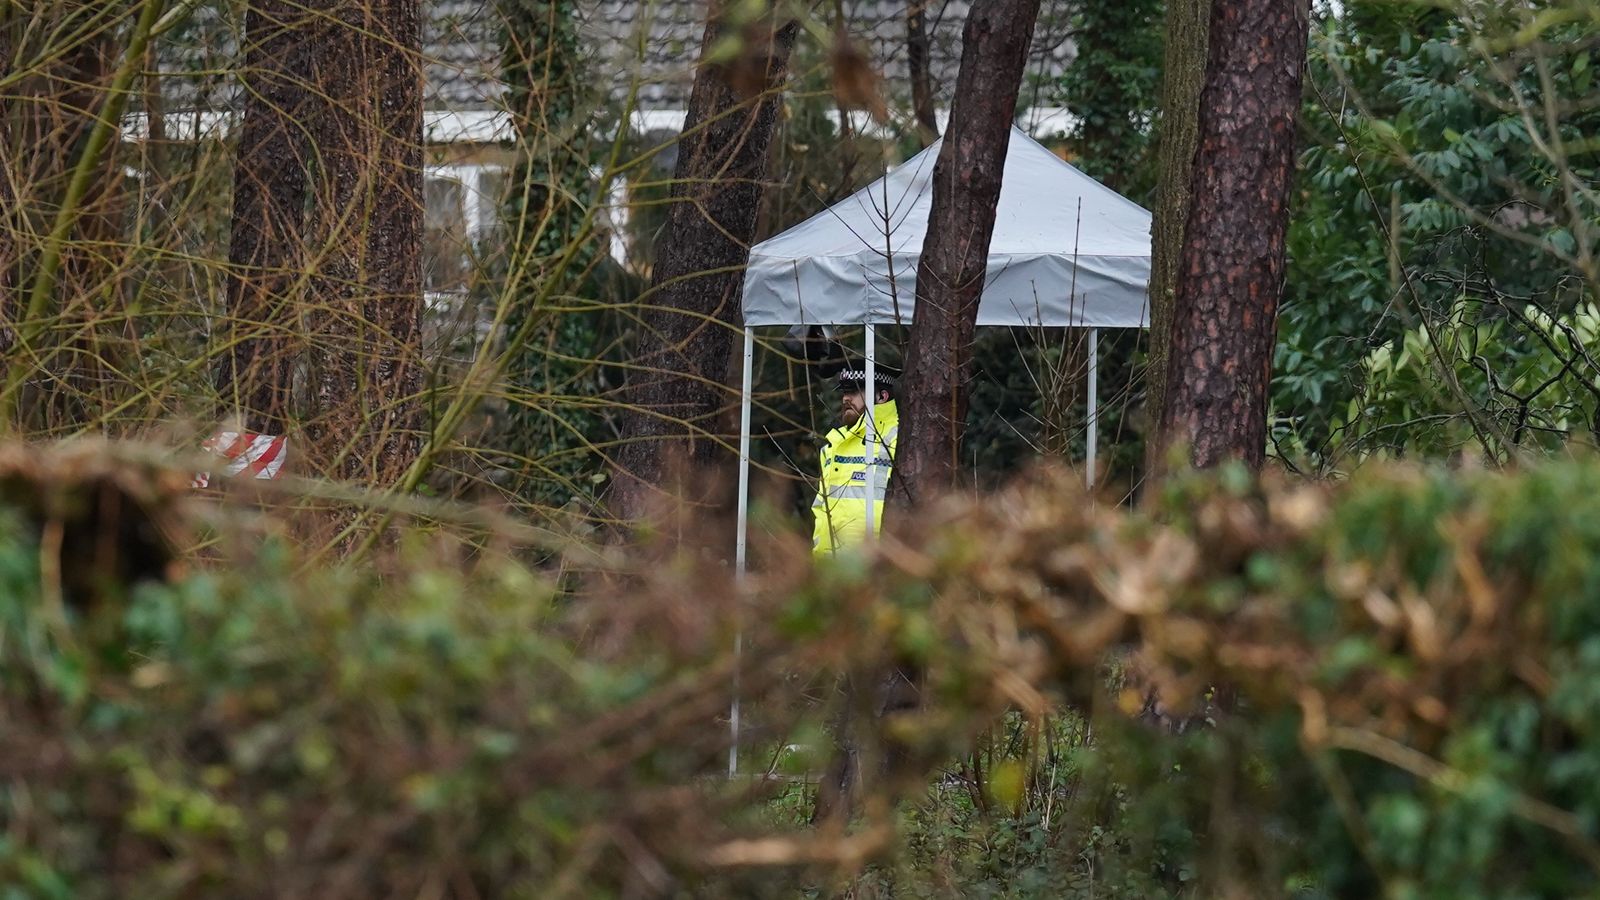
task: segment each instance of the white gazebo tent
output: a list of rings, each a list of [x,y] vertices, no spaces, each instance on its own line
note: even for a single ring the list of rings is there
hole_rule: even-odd
[[[1150,213],[1071,166],[1014,126],[1011,132],[977,322],[981,326],[1077,327],[1089,329],[1087,468],[1092,485],[1097,434],[1097,344],[1099,328],[1142,328],[1148,325],[1148,285],[1151,263]],[[915,277],[928,226],[933,186],[933,169],[943,141],[936,142],[882,178],[804,222],[752,248],[743,291],[744,341],[736,566],[742,576],[746,566],[754,332],[757,326],[865,325],[866,395],[875,396],[875,326],[907,324],[914,320]],[[866,523],[869,533],[874,519],[875,467],[868,466]],[[738,705],[736,696],[731,718],[730,774],[737,763]],[[868,419],[868,440],[873,438],[873,423]]]

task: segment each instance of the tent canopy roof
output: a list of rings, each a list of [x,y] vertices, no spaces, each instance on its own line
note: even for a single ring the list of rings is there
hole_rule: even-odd
[[[978,325],[1141,327],[1148,325],[1147,289],[1150,270],[1150,213],[1077,170],[1013,126],[1009,142]],[[751,249],[744,290],[745,325],[886,324],[913,320],[915,276],[928,225],[933,173],[942,139],[851,197]]]

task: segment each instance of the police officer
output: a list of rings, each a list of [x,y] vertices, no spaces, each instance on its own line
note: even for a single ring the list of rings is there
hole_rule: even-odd
[[[870,404],[865,394],[865,370],[848,366],[836,376],[840,399],[840,424],[829,432],[821,456],[821,472],[814,507],[813,553],[821,557],[858,544],[865,540],[868,490],[868,465],[872,466],[873,534],[880,532],[886,488],[891,474],[899,428],[897,407],[893,398],[894,372],[880,363],[874,374],[875,397]],[[869,451],[867,435],[869,419],[875,436]]]

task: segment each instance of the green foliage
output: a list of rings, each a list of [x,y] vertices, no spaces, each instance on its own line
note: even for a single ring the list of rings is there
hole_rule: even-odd
[[[1592,231],[1597,212],[1591,187],[1600,176],[1588,137],[1600,126],[1589,63],[1595,39],[1592,26],[1567,25],[1565,16],[1526,8],[1467,5],[1447,10],[1424,4],[1360,2],[1314,26],[1304,123],[1313,140],[1304,155],[1289,239],[1290,264],[1275,364],[1275,435],[1282,445],[1298,447],[1313,465],[1327,465],[1352,400],[1362,394],[1369,354],[1425,322],[1436,333],[1463,324],[1453,311],[1462,300],[1502,310],[1481,315],[1507,319],[1500,337],[1513,346],[1537,340],[1523,310],[1558,316],[1595,297],[1595,271],[1575,246]],[[1450,392],[1447,384],[1433,378],[1415,400]],[[1405,420],[1378,420],[1358,426],[1364,431],[1400,427]],[[1447,338],[1448,346],[1474,340],[1465,334]]]
[[[902,842],[894,860],[874,867],[856,882],[857,891],[877,890],[878,895],[929,898],[1153,898],[1191,896],[1198,873],[1191,865],[1196,841],[1182,805],[1161,782],[1175,770],[1169,754],[1149,754],[1137,748],[1115,755],[1100,750],[1087,720],[1070,713],[1034,724],[1014,714],[992,732],[977,751],[948,767],[923,798],[901,810],[896,821]],[[1136,798],[1126,783],[1148,778],[1144,797]],[[1179,756],[1193,756],[1193,742],[1177,749]]]
[[[1090,347],[1087,330],[987,328],[978,330],[974,344],[970,402],[963,442],[974,485],[998,486],[1041,457],[1081,462],[1086,458],[1088,361]],[[1138,406],[1138,369],[1145,356],[1141,332],[1106,329],[1099,331],[1098,406],[1098,467],[1104,470],[1102,480],[1129,487],[1142,458],[1142,442],[1130,412]]]
[[[340,569],[299,574],[285,548],[272,542],[225,570],[205,571],[169,587],[141,586],[121,605],[67,613],[57,622],[37,583],[38,539],[8,516],[0,529],[0,617],[8,623],[0,649],[12,774],[32,773],[8,787],[0,806],[10,837],[0,845],[0,880],[33,896],[124,897],[281,895],[291,883],[326,886],[351,878],[344,896],[418,892],[434,878],[472,879],[501,896],[535,896],[580,834],[573,830],[600,810],[596,795],[560,787],[561,753],[539,768],[534,746],[566,716],[592,717],[604,706],[626,702],[651,683],[653,668],[641,658],[623,672],[586,660],[551,627],[554,595],[549,583],[508,560],[483,559],[466,567],[446,560],[460,550],[416,535],[406,555],[434,561],[385,578]],[[129,654],[86,640],[110,624]]]
[[[577,8],[568,0],[499,0],[503,26],[503,69],[519,133],[518,156],[502,211],[504,222],[499,236],[510,250],[494,260],[511,300],[505,326],[514,341],[509,369],[510,394],[501,449],[510,456],[516,492],[537,505],[557,507],[593,498],[600,461],[593,448],[602,440],[603,417],[592,399],[604,393],[603,361],[610,331],[604,298],[608,292],[602,235],[588,219],[597,189],[592,171],[599,153],[591,143],[599,94],[589,79],[589,65],[579,46]]]
[[[1124,2],[1083,4],[1072,18],[1077,53],[1057,87],[1064,103],[1077,118],[1071,137],[1077,167],[1141,204],[1146,204],[1157,180],[1153,142],[1160,95],[1162,59],[1162,0],[1128,0]]]
[[[1584,895],[1600,862],[1600,693],[1600,465],[1587,461],[1535,467],[1516,475],[1365,468],[1338,490],[1254,483],[1237,471],[1171,481],[1146,516],[1095,508],[1068,494],[1072,474],[1039,473],[1028,488],[964,506],[893,558],[865,558],[772,584],[775,606],[746,621],[745,710],[763,740],[797,749],[772,756],[773,771],[814,771],[827,714],[794,685],[910,647],[929,673],[924,710],[887,728],[930,746],[931,789],[911,796],[891,819],[900,838],[866,868],[717,862],[713,847],[807,847],[807,788],[720,786],[728,634],[706,609],[724,594],[692,557],[663,557],[619,600],[560,601],[550,580],[516,561],[416,531],[377,569],[308,567],[285,542],[223,540],[219,563],[85,605],[53,588],[49,527],[9,509],[0,520],[0,702],[6,721],[0,881],[30,897],[278,896],[337,882],[344,896],[412,895],[441,882],[454,895],[539,896],[557,881],[583,896],[653,894],[781,898],[847,883],[859,896],[1160,897],[1246,896],[1480,898]],[[1145,682],[1091,661],[1135,633],[1127,671],[1149,671],[1175,704],[1186,685],[1227,684],[1234,699],[1209,711],[1215,724],[1165,736],[1135,720]],[[1004,714],[996,696],[1030,707],[1089,678],[1094,700],[1038,705],[1039,716]]]
[[[1585,373],[1593,365],[1586,357],[1600,342],[1600,312],[1590,303],[1557,318],[1532,308],[1515,320],[1502,315],[1486,315],[1462,302],[1449,315],[1425,328],[1408,329],[1397,341],[1375,349],[1365,361],[1362,393],[1351,402],[1347,414],[1336,421],[1340,456],[1401,455],[1439,458],[1474,449],[1479,443],[1474,424],[1442,389],[1435,367],[1443,365],[1476,409],[1517,448],[1553,452],[1573,439],[1592,445],[1600,431],[1600,383]]]
[[[1372,478],[1334,512],[1322,536],[1321,557],[1332,565],[1399,565],[1453,635],[1433,650],[1420,622],[1412,626],[1412,642],[1398,645],[1362,629],[1318,627],[1340,605],[1336,583],[1304,593],[1306,634],[1327,646],[1319,673],[1332,690],[1349,690],[1391,671],[1421,715],[1352,740],[1344,754],[1329,749],[1313,756],[1333,800],[1349,789],[1365,830],[1345,830],[1331,841],[1321,837],[1307,847],[1340,862],[1327,876],[1339,895],[1375,878],[1396,896],[1439,897],[1561,896],[1576,892],[1579,881],[1592,877],[1595,814],[1600,797],[1581,775],[1596,764],[1590,714],[1566,699],[1587,692],[1596,675],[1592,603],[1596,575],[1589,559],[1600,536],[1593,503],[1573,502],[1598,486],[1593,464],[1546,468],[1515,479],[1464,479],[1440,473],[1423,478]],[[1429,586],[1478,564],[1499,588],[1465,587],[1477,600],[1454,599]],[[1471,646],[1496,615],[1516,635],[1505,637],[1499,660],[1474,655]],[[1301,818],[1322,823],[1316,834],[1334,834],[1335,811],[1311,806]],[[1466,603],[1479,604],[1476,627],[1457,617]],[[1413,742],[1419,754],[1394,753],[1389,740]],[[1430,695],[1441,707],[1431,715],[1423,700]]]
[[[1067,527],[1069,550],[1020,546],[995,523],[1036,513],[1016,491],[989,501],[1005,510],[969,526],[988,536],[981,582],[1001,591],[1009,548],[1044,559],[1040,582],[1017,583],[1038,620],[1059,601],[1055,621],[1086,630],[1098,619],[1094,607],[1078,606],[1067,554],[1076,554],[1093,579],[1145,587],[1126,602],[1159,612],[1140,615],[1140,656],[1156,664],[1166,686],[1227,683],[1235,699],[1214,715],[1216,726],[1180,737],[1156,738],[1108,705],[1091,716],[1096,740],[1077,754],[1063,802],[1111,798],[1037,857],[1018,857],[1001,893],[1022,896],[1038,865],[1059,887],[1081,870],[1072,857],[1112,834],[1130,896],[1382,896],[1428,898],[1556,897],[1586,894],[1600,859],[1593,693],[1598,664],[1595,551],[1600,550],[1600,468],[1589,462],[1539,467],[1516,476],[1365,468],[1337,493],[1303,485],[1260,487],[1236,473],[1173,482],[1156,502],[1164,526],[1132,516],[1079,541]],[[992,811],[922,839],[1006,840],[1009,810]],[[902,856],[912,870],[928,870],[914,827]],[[1111,559],[1091,556],[1105,539],[1123,546]],[[1112,559],[1134,546],[1148,547],[1138,559]]]

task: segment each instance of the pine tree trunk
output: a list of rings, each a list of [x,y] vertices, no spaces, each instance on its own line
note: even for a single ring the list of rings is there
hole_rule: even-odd
[[[376,155],[377,187],[369,240],[369,291],[364,299],[365,317],[381,348],[374,370],[376,384],[366,400],[370,423],[379,426],[367,439],[380,464],[374,473],[382,484],[397,480],[415,461],[422,443],[422,392],[425,364],[422,355],[424,176],[422,9],[420,0],[383,0],[378,6],[374,43],[378,74]]]
[[[1149,290],[1150,312],[1145,411],[1151,425],[1147,434],[1145,471],[1151,474],[1159,473],[1165,446],[1158,427],[1165,394],[1176,284],[1194,172],[1200,97],[1205,78],[1210,0],[1166,0],[1166,37],[1158,156],[1159,174],[1152,224],[1152,270]]]
[[[331,476],[384,485],[402,476],[420,448],[422,151],[419,0],[366,0],[361,4],[343,4],[325,19],[312,46],[314,86],[322,97],[310,128],[318,165],[313,193],[311,331],[316,416],[309,430],[316,461]]]
[[[614,514],[626,521],[639,520],[661,496],[679,495],[672,481],[726,460],[734,399],[728,386],[734,338],[739,328],[744,269],[753,239],[767,158],[797,25],[764,23],[744,29],[741,56],[731,63],[702,64],[696,73],[674,177],[671,207],[639,318],[639,347],[626,384],[610,505]],[[720,9],[712,9],[700,51],[703,58],[724,33]],[[698,476],[698,484],[714,488],[721,479]]]
[[[927,235],[917,271],[915,315],[907,346],[905,371],[898,390],[901,428],[886,515],[901,515],[929,495],[956,486],[960,446],[967,410],[974,332],[1018,92],[1040,0],[989,0],[974,6],[964,27],[962,55],[950,125],[932,174],[933,195]]]
[[[962,54],[948,131],[932,173],[933,192],[928,229],[917,272],[915,312],[907,346],[905,370],[896,390],[900,413],[900,435],[887,494],[886,529],[908,520],[917,502],[955,486],[972,368],[973,338],[1018,92],[1040,0],[986,0],[973,7],[964,26]],[[880,731],[877,741],[861,741],[848,725],[859,704],[880,721],[919,705],[922,674],[916,663],[899,658],[883,673],[864,682],[842,685],[847,705],[846,718],[836,732],[835,759],[820,783],[812,822],[847,823],[862,792],[895,783],[913,765],[911,748]],[[857,692],[871,688],[870,701]]]
[[[930,48],[926,27],[926,11],[929,0],[909,0],[907,11],[907,67],[912,90],[913,110],[924,144],[931,144],[939,135],[929,62]]]
[[[296,350],[288,338],[294,331],[305,236],[304,212],[307,198],[307,156],[300,118],[306,109],[309,66],[306,49],[311,33],[309,16],[298,0],[254,0],[246,11],[244,65],[239,77],[246,97],[235,167],[227,291],[227,321],[221,333],[227,342],[214,375],[221,402],[238,410],[246,430],[278,434],[287,430]]]
[[[1180,266],[1165,403],[1160,421],[1165,438],[1187,444],[1194,465],[1206,467],[1234,457],[1258,468],[1265,458],[1267,400],[1278,307],[1283,288],[1288,207],[1295,165],[1297,126],[1307,45],[1309,9],[1304,0],[1213,0],[1206,79],[1200,106],[1198,150]]]

